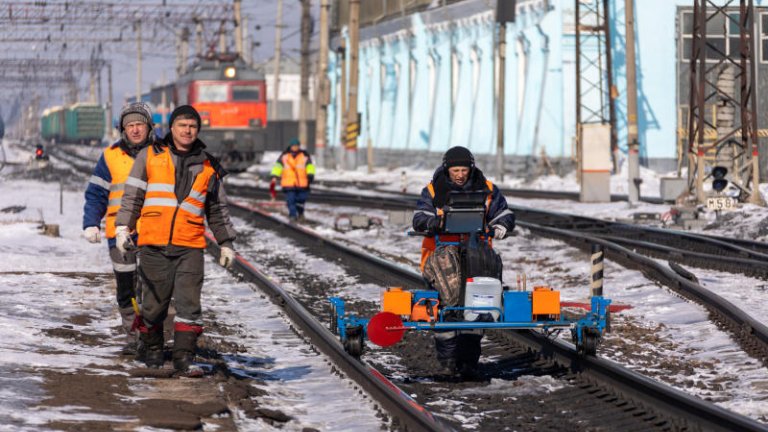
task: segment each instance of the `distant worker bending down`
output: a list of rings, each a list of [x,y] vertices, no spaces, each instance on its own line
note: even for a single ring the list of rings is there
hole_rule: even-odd
[[[310,190],[310,186],[314,179],[315,169],[310,156],[306,151],[301,149],[299,140],[295,138],[290,141],[288,148],[280,155],[271,172],[272,179],[270,187],[273,191],[278,177],[281,177],[281,185],[286,201],[289,212],[289,219],[294,220],[304,220],[305,205]]]
[[[426,283],[433,289],[438,289],[441,307],[463,306],[463,300],[460,296],[467,278],[482,276],[491,277],[502,280],[502,266],[500,257],[492,248],[492,239],[503,239],[514,229],[515,215],[509,208],[504,197],[493,183],[487,180],[480,169],[476,167],[472,153],[464,147],[457,146],[448,150],[444,155],[442,164],[435,172],[432,180],[422,191],[413,220],[413,230],[428,233],[422,244],[421,270]],[[450,376],[459,373],[464,377],[474,377],[481,351],[482,330],[435,331],[435,343],[437,358],[443,368],[443,373]],[[445,223],[444,210],[449,202],[452,192],[476,192],[485,197],[483,206],[485,215],[483,226],[487,227],[484,239],[477,245],[469,245],[467,234],[442,234]],[[445,316],[446,321],[459,321],[463,319],[454,311],[446,311]],[[437,234],[441,245],[436,241]]]
[[[122,319],[122,325],[129,338],[128,342],[123,351],[124,354],[135,354],[137,337],[133,324],[135,317],[132,301],[137,295],[135,291],[136,283],[136,255],[133,250],[122,255],[116,248],[115,218],[121,205],[126,180],[134,163],[134,159],[139,151],[154,141],[151,133],[151,111],[147,105],[139,102],[127,105],[121,111],[118,127],[121,134],[120,140],[105,149],[94,169],[85,193],[85,201],[83,219],[84,236],[91,243],[101,242],[100,226],[102,218],[106,215],[106,227],[105,231],[109,253],[116,278],[116,299]]]
[[[173,364],[177,372],[191,376],[200,376],[203,370],[193,363],[198,336],[203,332],[201,297],[203,277],[206,220],[221,250],[220,265],[230,267],[235,258],[233,244],[235,233],[229,216],[223,182],[225,172],[214,157],[204,151],[206,145],[197,138],[201,125],[200,115],[192,106],[184,105],[174,110],[170,118],[170,131],[163,140],[146,148],[139,153],[126,183],[125,193],[116,221],[117,246],[123,253],[134,248],[130,233],[136,226],[137,218],[142,217],[138,231],[139,271],[145,284],[142,295],[140,336],[146,351],[144,358],[148,367],[160,368],[164,365],[163,344],[163,325],[172,296],[175,300],[176,315],[174,327]]]

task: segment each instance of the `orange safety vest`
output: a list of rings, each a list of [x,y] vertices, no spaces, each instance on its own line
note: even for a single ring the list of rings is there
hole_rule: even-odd
[[[281,178],[281,186],[284,188],[292,188],[294,187],[305,188],[309,185],[307,173],[307,158],[303,152],[298,152],[295,158],[290,152],[286,152],[281,159],[283,167]]]
[[[204,248],[207,244],[204,236],[205,228],[205,202],[209,183],[216,174],[209,160],[205,160],[202,172],[196,176],[189,194],[180,203],[175,193],[175,170],[169,148],[155,154],[153,147],[149,147],[147,153],[146,171],[147,177],[147,187],[141,214],[142,223],[139,229],[138,246],[149,245],[161,246],[172,245],[195,248]]]
[[[135,160],[118,145],[114,145],[104,150],[104,158],[112,179],[109,189],[108,201],[106,219],[106,238],[115,238],[115,222],[116,216],[120,208],[125,186],[125,182],[129,175]]]
[[[427,258],[436,250],[436,243],[434,235],[428,237],[424,237],[422,243],[422,252],[420,265],[420,269],[423,271]],[[465,239],[468,236],[460,234],[454,234],[452,235],[440,235],[441,242],[459,242]],[[485,209],[486,215],[490,206],[492,197],[493,185],[492,181],[486,180],[486,184],[490,192],[488,195],[486,201]],[[433,184],[430,182],[427,186],[428,192],[433,200],[435,196],[435,192]],[[439,217],[443,214],[442,207],[436,210]],[[492,242],[489,236],[485,239],[492,248]]]

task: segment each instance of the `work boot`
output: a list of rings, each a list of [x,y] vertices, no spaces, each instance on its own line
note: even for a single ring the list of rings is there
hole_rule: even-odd
[[[162,368],[164,361],[163,344],[164,344],[162,327],[153,327],[147,332],[141,332],[142,353],[143,360],[147,367],[152,368]]]
[[[136,355],[137,353],[138,332],[133,327],[136,316],[133,307],[119,308],[122,322],[121,325],[127,336],[126,342],[121,351],[121,355]]]
[[[455,359],[449,358],[451,359],[440,359],[440,369],[436,370],[436,375],[440,376],[453,377],[457,375],[459,371],[457,367]]]
[[[456,360],[457,340],[456,331],[451,330],[447,331],[434,331],[434,339],[437,359],[441,365],[441,369],[436,373],[439,375],[452,377],[456,375],[458,371]]]
[[[174,367],[179,373],[188,376],[201,376],[203,371],[199,366],[194,364],[195,352],[197,344],[197,333],[193,331],[176,331],[174,335],[173,361]]]

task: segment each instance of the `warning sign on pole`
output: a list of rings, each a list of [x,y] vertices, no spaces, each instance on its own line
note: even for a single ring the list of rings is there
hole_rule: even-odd
[[[358,121],[347,124],[346,129],[346,148],[357,148],[357,139],[359,135],[359,123]]]

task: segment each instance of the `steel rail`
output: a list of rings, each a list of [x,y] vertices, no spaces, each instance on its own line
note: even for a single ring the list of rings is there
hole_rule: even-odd
[[[502,334],[522,342],[562,365],[571,368],[585,378],[595,380],[618,390],[622,397],[650,406],[658,413],[666,413],[669,417],[682,419],[686,423],[685,427],[694,424],[705,430],[728,431],[735,430],[768,432],[768,427],[750,419],[661,384],[613,363],[594,357],[579,356],[572,345],[546,338],[542,334],[529,331],[515,331]],[[413,271],[324,238],[303,227],[284,222],[248,205],[230,202],[232,208],[264,219],[285,228],[295,236],[326,245],[330,249],[357,263],[367,263],[369,268],[384,264],[383,270],[389,274],[388,280],[395,279],[402,285],[421,284],[421,276]],[[719,297],[647,258],[605,240],[585,235],[524,222],[518,223],[532,230],[548,231],[552,236],[562,238],[581,238],[582,243],[602,242],[608,251],[610,258],[621,260],[626,265],[647,260],[656,266],[657,275],[662,283],[671,288],[676,284],[680,286],[694,285],[692,292],[707,297]],[[763,335],[761,352],[765,352],[765,326],[746,316],[745,325],[736,330],[740,335],[747,336],[757,331]],[[335,337],[313,318],[311,328],[322,328],[318,337],[325,339],[330,335],[333,342],[327,341],[323,344],[328,349],[338,349],[340,345]],[[381,381],[376,387],[388,389],[386,395],[388,400],[402,392],[390,382]],[[239,257],[235,264],[240,272],[249,267],[261,276],[262,284],[271,283],[271,279],[251,266],[245,266]],[[275,294],[279,305],[297,304],[283,290],[281,295]],[[353,368],[354,376],[367,376],[358,362]],[[218,258],[218,248],[214,242],[209,241],[208,249]],[[369,367],[368,373],[380,376],[378,372]],[[419,411],[414,403],[408,412]],[[340,200],[348,200],[343,194],[337,194]],[[731,304],[721,298],[721,306]],[[365,201],[370,208],[371,200],[368,196]],[[402,201],[397,209],[405,209]],[[268,197],[268,191],[263,190],[264,195]],[[378,205],[385,199],[375,201]],[[398,204],[393,200],[389,205]],[[739,310],[735,315],[744,314]],[[69,154],[82,159],[79,155]]]
[[[764,279],[768,279],[768,261],[749,258],[741,258],[730,256],[718,256],[713,260],[713,255],[694,251],[690,251],[680,248],[676,248],[647,241],[639,240],[613,235],[600,235],[598,237],[635,250],[642,250],[643,254],[704,269],[709,269],[733,273],[741,273],[748,276]]]
[[[270,297],[273,303],[281,307],[286,314],[310,341],[316,347],[321,351],[342,371],[365,391],[396,420],[393,424],[399,429],[407,431],[440,431],[451,430],[448,426],[440,422],[428,411],[381,374],[373,368],[365,365],[345,352],[339,340],[308,311],[282,288],[270,277],[259,270],[241,256],[237,256],[232,271],[246,280],[254,284]],[[212,238],[207,237],[207,250],[218,259],[221,249]]]
[[[617,390],[621,396],[637,402],[642,405],[652,407],[655,413],[665,414],[690,426],[695,425],[704,430],[729,431],[733,430],[754,431],[768,431],[768,427],[753,420],[677,390],[606,360],[588,356],[580,356],[572,345],[562,342],[556,342],[538,333],[526,331],[522,332],[504,332],[529,344],[534,344],[541,353],[554,359],[559,363],[581,374],[586,379],[594,380]],[[367,263],[367,268],[379,266],[386,261],[363,252],[341,245],[334,241],[324,238],[308,229],[282,221],[264,212],[243,204],[231,202],[230,206],[233,210],[246,213],[285,228],[308,243],[320,242],[357,263],[362,262]],[[603,244],[611,251],[618,251],[627,256],[641,260],[651,260],[604,240],[567,231],[544,227],[538,227],[553,234],[579,237],[583,239]],[[421,280],[421,276],[413,270],[390,263],[386,267],[386,271],[406,285],[415,281]],[[714,294],[700,287],[696,294],[706,298],[716,298],[719,303],[729,303]],[[670,271],[666,272],[660,271],[680,284],[693,284]],[[765,327],[751,319],[747,321],[756,325],[752,327],[761,333]],[[530,224],[525,224],[528,229],[537,229]]]
[[[768,265],[768,244],[743,240],[733,240],[721,237],[690,233],[674,230],[651,227],[644,227],[583,216],[540,210],[521,206],[510,205],[518,220],[557,228],[575,230],[596,235],[629,235],[643,239],[651,237],[652,242],[670,246],[677,245],[676,249],[687,249],[713,255],[708,261],[716,268],[722,268],[719,261],[723,255],[745,260],[743,265],[748,265],[750,260],[761,261]],[[414,210],[418,198],[414,195],[404,195],[400,197],[388,197],[361,195],[321,190],[312,190],[312,198],[318,201],[340,205],[393,210]],[[268,199],[270,193],[265,189],[228,184],[227,189],[231,194],[244,197]],[[701,262],[706,257],[698,256],[696,262]]]
[[[634,252],[622,246],[601,237],[578,233],[572,231],[542,226],[521,221],[519,225],[545,236],[565,241],[588,251],[592,244],[600,244],[604,246],[607,257],[622,264],[623,266],[640,270],[645,276],[662,284],[686,298],[700,304],[711,314],[713,321],[718,322],[731,334],[745,351],[768,366],[768,327],[755,319],[732,303],[697,283],[686,278],[652,259]]]

